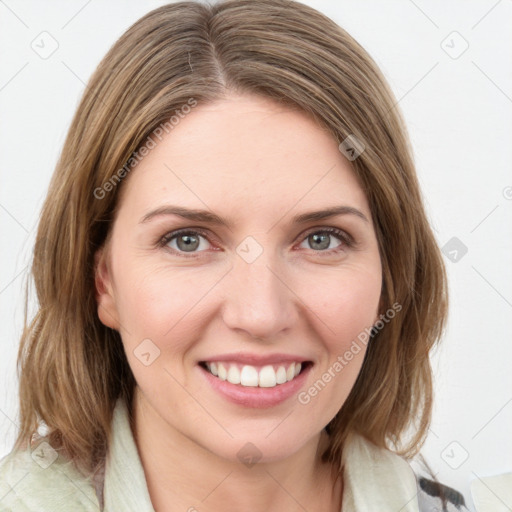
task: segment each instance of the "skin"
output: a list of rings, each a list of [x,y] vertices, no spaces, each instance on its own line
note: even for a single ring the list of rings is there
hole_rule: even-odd
[[[259,96],[233,94],[211,105],[198,105],[142,160],[123,183],[119,206],[107,244],[97,253],[96,282],[99,317],[104,324],[120,332],[129,363],[137,381],[132,426],[155,510],[241,511],[341,510],[342,481],[332,479],[329,467],[318,459],[327,436],[323,429],[343,405],[361,368],[365,347],[306,405],[299,403],[296,396],[268,409],[246,408],[229,402],[209,386],[197,362],[225,352],[300,354],[314,363],[302,390],[306,390],[342,356],[359,333],[377,321],[382,279],[381,259],[367,199],[347,159],[340,152],[335,139],[302,112],[294,111]],[[159,215],[141,223],[141,219],[152,210],[169,204],[208,210],[229,220],[229,227],[191,221],[172,215]],[[360,211],[367,220],[350,213],[294,226],[289,220],[297,214],[344,204]],[[177,237],[165,245],[157,245],[164,235],[181,228],[202,228],[207,235],[188,253]],[[322,250],[309,235],[330,227],[341,229],[356,241],[353,247],[327,233],[328,248]],[[235,251],[248,235],[255,239],[264,252],[250,264]],[[133,352],[145,338],[159,348],[161,354],[146,367]],[[241,463],[236,454],[248,441],[256,445],[262,457],[252,468]]]

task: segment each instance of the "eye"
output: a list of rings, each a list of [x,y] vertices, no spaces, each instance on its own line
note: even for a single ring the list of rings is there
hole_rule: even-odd
[[[172,252],[184,257],[194,257],[199,253],[207,251],[210,245],[207,233],[201,230],[187,228],[171,232],[162,237],[159,242],[159,245],[168,249]],[[335,228],[325,228],[317,229],[309,232],[305,237],[299,247],[310,249],[317,253],[322,253],[329,255],[340,252],[354,245],[352,237],[342,230]],[[337,240],[338,244],[332,247],[333,239]],[[301,247],[305,242],[310,247]]]
[[[162,238],[161,243],[162,246],[166,246],[174,252],[187,256],[183,253],[189,253],[202,252],[207,249],[209,243],[205,234],[200,231],[186,229],[188,230],[180,230],[169,233]]]
[[[351,237],[345,232],[335,228],[322,228],[324,229],[309,232],[306,236],[302,244],[306,243],[316,252],[323,252],[329,254],[339,252],[353,245]],[[337,239],[339,243],[332,248],[333,237]]]

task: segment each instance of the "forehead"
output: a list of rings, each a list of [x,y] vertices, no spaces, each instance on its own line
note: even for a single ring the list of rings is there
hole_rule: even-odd
[[[336,140],[304,113],[259,96],[238,96],[234,95],[211,104],[198,105],[180,119],[173,129],[160,140],[131,172],[123,196],[133,209],[140,211],[168,202],[196,208],[208,208],[229,214],[228,210],[257,212],[271,216],[280,211],[301,207],[331,206],[346,203],[368,212],[366,199],[350,163],[340,152]]]

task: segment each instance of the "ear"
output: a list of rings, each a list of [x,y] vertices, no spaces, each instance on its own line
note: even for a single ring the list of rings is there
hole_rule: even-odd
[[[108,263],[108,249],[102,247],[95,253],[94,260],[95,263],[94,270],[95,293],[97,305],[98,316],[101,322],[106,326],[119,331],[119,317],[112,283],[111,272]]]

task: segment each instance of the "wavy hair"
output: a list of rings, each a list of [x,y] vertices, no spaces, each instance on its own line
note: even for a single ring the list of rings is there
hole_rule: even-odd
[[[402,311],[371,337],[360,373],[344,405],[326,428],[330,441],[322,459],[340,465],[343,442],[352,430],[376,444],[408,457],[416,453],[424,442],[432,410],[432,380],[429,353],[443,333],[447,312],[447,291],[445,267],[425,212],[406,129],[393,94],[374,60],[348,33],[325,15],[299,2],[288,0],[226,0],[212,5],[188,1],[169,4],[153,10],[133,24],[110,49],[90,78],[71,124],[44,203],[37,233],[32,269],[39,307],[33,319],[26,319],[18,356],[20,427],[15,447],[29,444],[41,420],[49,427],[51,445],[69,456],[85,474],[98,469],[110,443],[110,425],[116,400],[122,396],[131,407],[135,382],[118,332],[104,326],[98,319],[94,280],[95,254],[109,234],[122,184],[106,187],[153,132],[193,98],[199,105],[215,102],[231,92],[257,94],[306,113],[327,130],[339,144],[350,135],[364,142],[365,149],[351,164],[368,198],[384,270],[380,312],[400,303]]]

